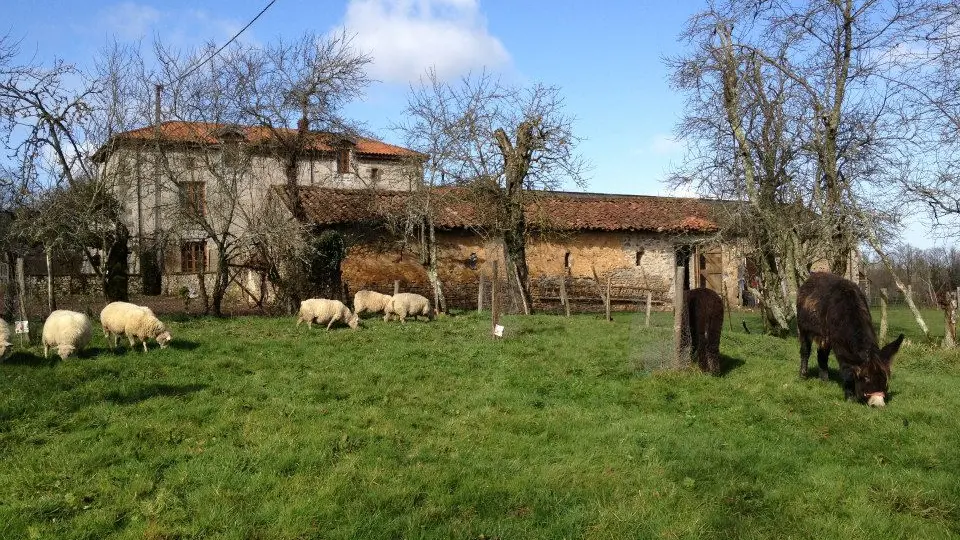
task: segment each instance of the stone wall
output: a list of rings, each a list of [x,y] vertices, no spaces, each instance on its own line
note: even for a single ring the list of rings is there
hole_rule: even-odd
[[[665,301],[673,298],[673,282],[676,259],[672,240],[661,235],[618,232],[577,232],[562,236],[534,239],[526,245],[531,284],[536,295],[542,283],[544,290],[552,290],[553,282],[563,276],[575,283],[585,280],[595,283],[594,276],[604,283],[610,277],[612,286],[623,296],[635,296],[648,289]],[[351,291],[370,289],[391,294],[394,280],[398,280],[402,290],[420,289],[430,291],[428,278],[415,250],[396,239],[383,234],[365,234],[352,231],[349,251],[343,266],[343,279]],[[481,273],[488,282],[492,276],[492,262],[497,260],[501,277],[505,280],[503,246],[498,240],[486,240],[468,231],[437,231],[439,274],[446,295],[453,305],[476,306],[477,286]],[[742,257],[736,246],[724,244],[721,248],[724,291],[733,305],[739,305],[738,271]]]

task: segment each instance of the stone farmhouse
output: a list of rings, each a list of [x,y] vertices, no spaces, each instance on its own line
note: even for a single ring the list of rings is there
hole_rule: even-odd
[[[292,222],[291,203],[281,195],[288,176],[265,128],[203,123],[165,122],[118,134],[94,156],[123,206],[126,223],[137,246],[160,246],[163,294],[176,294],[180,287],[196,282],[199,269],[211,273],[218,257],[210,236],[229,228],[233,237],[240,239],[262,224],[268,201],[285,201],[285,219]],[[556,298],[558,279],[594,284],[609,277],[618,298],[634,299],[648,290],[667,302],[672,297],[675,265],[679,262],[687,268],[685,287],[707,286],[721,293],[737,306],[744,301],[742,290],[750,269],[737,242],[720,242],[717,234],[725,208],[734,203],[683,198],[542,191],[526,209],[531,234],[527,254],[534,297]],[[313,131],[296,167],[301,203],[308,221],[343,232],[348,240],[348,255],[342,266],[343,280],[351,292],[367,287],[390,292],[398,279],[406,290],[428,290],[426,271],[410,248],[413,240],[386,226],[390,215],[402,210],[408,198],[421,187],[420,166],[426,157],[412,150],[366,138]],[[503,267],[503,248],[494,235],[485,234],[475,205],[466,204],[451,189],[437,197],[435,220],[440,278],[453,305],[476,306],[479,276],[489,277],[494,259]],[[238,267],[233,279],[248,291],[264,283],[254,268]],[[144,265],[133,248],[131,273],[141,273]],[[202,227],[194,220],[182,220],[184,213],[202,217]],[[231,201],[224,201],[222,185],[230,185]]]
[[[174,293],[183,284],[195,282],[198,269],[213,270],[217,253],[210,235],[229,229],[239,249],[251,231],[262,224],[270,187],[286,183],[285,167],[273,142],[276,138],[295,134],[294,129],[271,133],[265,128],[206,123],[173,121],[117,134],[93,156],[100,164],[100,175],[107,180],[124,209],[125,223],[138,246],[159,245],[162,253],[161,267],[164,293]],[[336,187],[347,189],[410,190],[417,177],[410,174],[410,163],[421,161],[420,155],[410,150],[368,138],[343,136],[322,132],[310,132],[298,161],[296,176],[298,185]],[[141,273],[143,264],[134,248],[131,273]]]

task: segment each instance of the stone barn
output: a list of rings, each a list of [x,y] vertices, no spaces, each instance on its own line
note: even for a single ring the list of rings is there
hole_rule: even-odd
[[[535,308],[559,304],[559,281],[563,278],[572,300],[598,301],[609,277],[614,304],[633,305],[651,291],[657,303],[669,303],[673,297],[675,264],[686,266],[685,288],[708,287],[727,297],[732,305],[740,305],[743,264],[742,250],[733,242],[719,240],[719,223],[729,203],[701,199],[550,191],[538,193],[525,210],[530,236],[527,243],[527,260]],[[430,294],[429,280],[419,257],[419,243],[416,231],[403,232],[400,218],[409,206],[413,193],[302,187],[299,195],[310,220],[321,228],[336,229],[345,235],[349,249],[342,267],[342,279],[350,292],[368,288],[389,294],[398,280],[402,289]],[[475,202],[467,202],[462,190],[436,190],[432,200],[439,276],[449,305],[462,308],[476,308],[480,277],[489,282],[495,260],[503,272],[504,249],[502,243],[489,230],[489,219]]]

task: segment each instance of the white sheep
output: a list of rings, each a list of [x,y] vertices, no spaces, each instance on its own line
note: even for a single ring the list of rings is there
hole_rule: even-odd
[[[89,319],[85,314],[67,310],[56,310],[51,313],[44,322],[42,333],[42,337],[44,348],[44,357],[48,359],[50,347],[56,348],[58,355],[64,360],[75,352],[79,353],[89,342],[91,337],[91,324]]]
[[[348,325],[352,329],[356,330],[359,325],[359,317],[354,313],[344,304],[338,300],[324,299],[309,299],[302,302],[298,313],[297,326],[302,322],[306,321],[311,329],[312,323],[327,324],[328,331],[334,322],[341,321]]]
[[[10,328],[8,324],[4,319],[0,318],[0,358],[3,358],[6,354],[11,346],[12,345],[9,340],[10,338]]]
[[[354,311],[358,316],[364,313],[376,313],[385,312],[386,307],[388,306],[392,298],[390,295],[386,295],[375,291],[366,290],[362,290],[355,293],[353,303]]]
[[[407,316],[412,316],[416,319],[419,316],[425,316],[429,320],[433,320],[435,313],[426,297],[413,293],[400,293],[393,296],[390,303],[385,310],[384,321],[388,321],[391,315],[397,315],[400,321],[404,323]]]
[[[149,307],[123,302],[112,302],[101,311],[100,320],[105,336],[108,340],[112,337],[113,348],[117,348],[120,335],[127,336],[131,349],[136,345],[137,338],[143,343],[144,353],[148,350],[147,341],[152,338],[156,340],[162,350],[173,339],[170,333],[162,322],[157,318]]]

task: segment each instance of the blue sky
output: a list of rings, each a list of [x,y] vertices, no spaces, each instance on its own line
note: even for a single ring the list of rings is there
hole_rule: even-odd
[[[585,138],[580,151],[593,165],[588,191],[671,195],[663,183],[672,163],[682,158],[682,148],[672,136],[684,103],[669,87],[662,58],[680,52],[677,37],[686,19],[703,5],[699,2],[538,0],[279,0],[242,36],[245,41],[267,42],[277,37],[293,38],[307,31],[323,33],[344,27],[356,35],[355,44],[373,54],[372,76],[380,81],[369,88],[365,100],[352,105],[347,112],[387,142],[402,142],[386,127],[400,119],[408,86],[430,65],[449,78],[486,67],[509,82],[521,84],[537,81],[561,87],[570,112],[577,118],[576,131]],[[109,40],[141,41],[148,47],[155,34],[166,42],[186,47],[210,40],[222,44],[266,5],[267,0],[124,1],[100,0],[75,1],[5,0],[5,22],[0,22],[0,30],[20,39],[22,52],[44,62],[56,56],[82,66]],[[924,227],[912,226],[906,233],[906,240],[919,248],[934,245]]]

